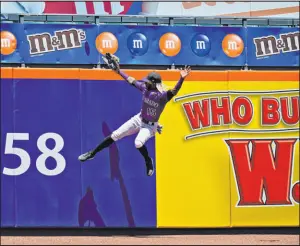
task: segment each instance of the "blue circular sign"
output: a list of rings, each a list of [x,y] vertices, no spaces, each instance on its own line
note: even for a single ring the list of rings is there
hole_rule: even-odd
[[[140,56],[144,55],[147,51],[149,46],[148,41],[145,35],[141,33],[133,33],[128,37],[127,44],[128,48],[131,53],[136,56]]]
[[[194,54],[195,54],[198,56],[205,56],[209,53],[211,48],[211,44],[208,37],[206,35],[200,34],[196,34],[191,41],[191,48]]]

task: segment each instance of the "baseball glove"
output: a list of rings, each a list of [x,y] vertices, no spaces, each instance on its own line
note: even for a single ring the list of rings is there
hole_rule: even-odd
[[[120,59],[116,56],[109,53],[106,53],[106,55],[102,57],[104,61],[108,66],[111,69],[115,71],[119,71],[120,67],[119,63],[120,61]]]

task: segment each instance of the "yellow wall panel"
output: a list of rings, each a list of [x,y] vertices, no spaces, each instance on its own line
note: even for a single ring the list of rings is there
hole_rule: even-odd
[[[230,139],[282,139],[295,139],[295,143],[293,146],[291,169],[290,190],[287,191],[288,195],[287,199],[289,199],[291,204],[285,204],[278,201],[277,204],[259,204],[237,205],[240,199],[238,186],[232,160],[230,165],[231,185],[231,222],[233,227],[240,226],[299,226],[299,202],[295,201],[292,194],[293,188],[295,183],[299,182],[299,119],[297,124],[292,125],[284,124],[282,120],[276,125],[262,126],[261,118],[262,112],[262,107],[261,103],[262,97],[275,98],[280,102],[280,97],[299,97],[299,91],[294,91],[299,89],[299,82],[290,82],[286,81],[282,82],[247,81],[231,81],[229,84],[229,90],[236,91],[253,91],[261,93],[253,95],[246,95],[253,103],[255,113],[252,121],[249,125],[241,127],[233,124],[230,129],[248,129],[273,130],[270,132],[263,131],[251,133],[230,133]],[[269,190],[263,191],[261,200],[265,203],[269,192],[267,191],[272,189],[279,192],[283,189],[284,183],[279,177],[275,178],[274,174],[270,174],[269,182],[265,182],[265,187]],[[272,149],[274,158],[278,157],[279,148],[273,143]],[[263,161],[259,161],[259,166],[264,165]],[[252,185],[252,193],[255,190],[254,185]],[[273,175],[275,180],[271,181]],[[298,189],[295,186],[294,190]],[[291,129],[294,131],[287,131]]]
[[[227,147],[224,143],[222,138],[228,138],[230,133],[226,133],[221,136],[207,136],[185,140],[185,136],[192,134],[190,127],[181,104],[195,99],[188,99],[177,102],[170,102],[160,120],[164,127],[163,135],[156,137],[157,183],[157,219],[158,227],[228,227],[230,224],[230,216],[229,157]],[[217,90],[228,91],[228,82],[206,82],[186,81],[180,92],[180,96],[191,93]],[[166,82],[168,86],[174,85],[174,82]],[[228,126],[226,126],[221,129],[228,129]]]
[[[160,120],[164,127],[164,134],[156,136],[157,180],[157,219],[158,227],[197,227],[282,226],[299,226],[299,117],[296,112],[299,107],[299,83],[293,77],[293,81],[283,81],[284,75],[280,73],[271,75],[281,81],[272,81],[268,74],[251,72],[229,72],[228,81],[186,81],[175,101],[170,102]],[[209,101],[209,111],[213,100],[220,102],[228,99],[230,106],[229,123],[216,126],[211,125],[205,128],[193,129],[182,104],[189,103],[194,106],[194,102],[200,102],[203,107],[205,99]],[[262,104],[263,98],[278,102],[279,122],[275,124],[263,125],[262,118],[275,116],[267,113],[269,108],[274,106],[267,104],[263,110]],[[295,104],[287,109],[290,116],[294,114],[295,124],[283,122],[282,118],[282,97],[290,103],[292,98]],[[248,121],[239,122],[246,114],[251,116]],[[246,106],[237,107],[238,103],[247,101]],[[165,82],[169,86],[174,86],[175,82]],[[210,123],[214,117],[210,112]],[[287,78],[292,76],[287,72]],[[237,81],[238,76],[243,79]],[[249,77],[252,81],[245,81]],[[222,123],[224,118],[220,117]]]

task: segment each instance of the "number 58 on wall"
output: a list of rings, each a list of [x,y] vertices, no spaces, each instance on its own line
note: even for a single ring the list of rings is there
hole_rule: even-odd
[[[47,176],[54,176],[59,174],[63,172],[66,166],[66,161],[64,157],[59,153],[62,149],[64,145],[64,140],[59,134],[50,132],[41,135],[37,141],[37,146],[41,153],[38,157],[36,161],[36,166],[39,172]],[[24,174],[28,170],[30,166],[31,162],[30,156],[26,150],[19,148],[13,147],[14,141],[20,141],[29,140],[29,133],[7,133],[6,137],[4,154],[16,155],[21,159],[20,165],[16,168],[12,168],[4,167],[3,174],[11,176],[16,176]],[[46,161],[48,157],[52,157],[56,162],[56,167],[51,170],[46,167]],[[55,145],[53,149],[49,149],[46,145],[46,141],[49,139],[53,139],[55,141]]]

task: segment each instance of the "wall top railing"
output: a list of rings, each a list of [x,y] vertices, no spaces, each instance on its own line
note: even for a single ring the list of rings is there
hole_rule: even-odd
[[[270,26],[279,27],[277,26],[288,27],[299,27],[299,19],[283,18],[257,18],[247,17],[243,18],[239,17],[191,17],[169,16],[154,16],[126,15],[122,16],[118,15],[63,15],[48,14],[46,15],[6,14],[1,14],[1,23],[22,23],[26,22],[45,23],[61,23],[84,24],[108,24],[131,25],[161,25],[170,26],[174,25],[199,26],[261,26],[265,27]]]

